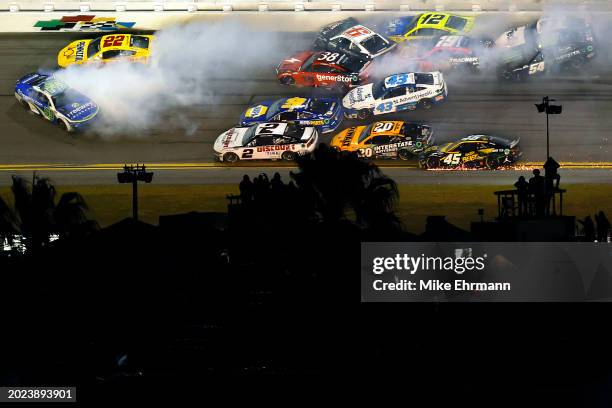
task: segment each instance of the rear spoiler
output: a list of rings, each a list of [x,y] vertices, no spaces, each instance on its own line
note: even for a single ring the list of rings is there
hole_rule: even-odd
[[[520,141],[520,137],[518,138],[517,138],[511,142],[509,147],[512,148],[513,148],[518,145]]]

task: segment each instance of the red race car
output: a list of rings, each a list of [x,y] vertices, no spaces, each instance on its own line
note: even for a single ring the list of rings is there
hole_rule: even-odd
[[[405,59],[405,61],[414,63],[416,69],[423,71],[431,71],[438,70],[443,72],[458,71],[477,73],[481,70],[482,61],[479,54],[483,53],[487,45],[480,41],[465,36],[451,35],[439,37],[428,47],[426,43],[420,44],[414,44],[414,47],[407,47],[402,50],[401,54]]]
[[[293,85],[303,87],[350,88],[364,83],[368,78],[367,68],[372,64],[370,59],[363,59],[338,52],[322,51],[305,51],[281,62],[276,69],[279,82],[285,85]]]

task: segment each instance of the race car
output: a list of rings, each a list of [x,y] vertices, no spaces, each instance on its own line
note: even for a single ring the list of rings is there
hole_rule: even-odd
[[[587,19],[576,17],[566,17],[553,19],[541,19],[532,24],[515,28],[502,34],[494,43],[497,51],[498,76],[505,79],[522,80],[549,72],[580,68],[594,58],[596,54],[594,37],[590,24]]]
[[[345,53],[356,57],[367,58],[374,58],[390,51],[398,45],[396,43],[366,27],[360,24],[354,18],[350,18],[333,23],[322,28],[315,41],[315,47],[328,51]]]
[[[316,127],[323,133],[332,132],[339,126],[343,118],[343,110],[341,102],[338,98],[317,98],[294,97],[290,98],[284,98],[273,101],[264,101],[251,106],[241,115],[240,122],[240,126],[247,126],[256,123],[276,121]]]
[[[466,33],[470,31],[474,23],[474,17],[435,12],[428,12],[415,16],[411,16],[401,17],[390,21],[387,25],[386,35],[392,40],[396,42],[401,42],[411,40],[415,40],[430,39],[438,36],[451,34]]]
[[[308,154],[314,150],[318,141],[318,133],[315,127],[298,125],[290,123],[270,122],[266,122],[249,126],[237,126],[225,132],[218,137],[213,146],[214,153],[217,159],[223,162],[233,163],[242,160],[281,159],[290,161],[295,160],[298,156]]]
[[[419,156],[419,167],[426,169],[458,169],[481,168],[495,169],[501,166],[514,163],[521,157],[522,153],[519,147],[519,138],[511,141],[499,137],[482,135],[471,135],[456,141],[437,146],[432,146],[424,150]]]
[[[407,160],[416,156],[426,147],[433,143],[433,134],[429,126],[401,121],[379,121],[366,126],[352,127],[344,130],[332,139],[331,146],[340,151],[356,152],[361,157],[379,159],[400,159]]]
[[[116,61],[126,61],[147,62],[151,49],[152,35],[118,34],[113,34],[91,39],[78,40],[71,43],[60,51],[57,58],[57,62],[59,66],[65,68],[71,65],[77,64],[98,63],[106,63]]]
[[[367,80],[369,76],[367,69],[372,62],[366,59],[357,58],[343,53],[326,51],[305,51],[282,61],[276,69],[277,77],[280,83],[284,85],[293,85],[303,87],[317,87],[346,89],[360,84]]]
[[[70,132],[84,127],[92,122],[98,113],[99,108],[93,101],[54,77],[37,73],[32,73],[23,77],[16,82],[15,91],[15,96],[18,102],[26,109],[40,115],[47,120],[58,125],[64,130]]]
[[[446,73],[458,71],[470,73],[478,73],[481,69],[481,59],[479,55],[489,45],[467,36],[455,35],[446,35],[438,38],[429,46],[419,46],[421,52],[417,55],[409,54],[410,47],[403,47],[402,56],[405,56],[407,62],[414,62],[417,69],[421,71],[441,71]]]
[[[427,110],[434,104],[438,104],[445,100],[448,94],[447,87],[442,74],[438,72],[428,72],[424,73],[409,73],[395,74],[385,78],[381,81],[357,87],[349,92],[343,99],[343,105],[345,109],[345,117],[365,119],[371,116],[406,110],[413,110],[419,107]]]

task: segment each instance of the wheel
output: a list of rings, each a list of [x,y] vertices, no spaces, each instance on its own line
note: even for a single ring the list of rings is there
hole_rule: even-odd
[[[485,164],[486,168],[492,170],[498,168],[501,164],[500,158],[496,157],[491,158],[487,157],[485,160]]]
[[[239,159],[238,155],[232,152],[228,152],[223,155],[223,161],[229,163],[234,163],[238,161]]]
[[[280,79],[280,83],[284,85],[293,85],[295,84],[295,80],[293,77],[289,76],[285,76]]]
[[[432,108],[432,105],[429,100],[425,100],[420,102],[419,103],[419,107],[420,105],[421,109],[428,110]]]
[[[398,157],[402,160],[410,160],[414,158],[414,154],[410,151],[406,149],[402,149],[398,151]]]
[[[61,129],[66,132],[71,132],[71,128],[70,127],[64,120],[60,119],[58,119],[58,125],[60,128]]]
[[[295,161],[297,157],[297,153],[296,153],[292,151],[285,151],[281,156],[282,159],[286,161]]]
[[[22,107],[27,110],[31,110],[30,106],[24,99],[20,99],[19,102]]]
[[[440,159],[435,157],[431,157],[433,158],[428,158],[426,162],[426,169],[429,169],[440,168]]]
[[[372,115],[372,114],[371,110],[367,109],[361,109],[363,110],[358,111],[357,115],[358,119],[363,120],[365,120],[371,117]]]

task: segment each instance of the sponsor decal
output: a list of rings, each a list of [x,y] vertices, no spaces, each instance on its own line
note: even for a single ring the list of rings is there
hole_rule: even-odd
[[[70,111],[68,115],[76,115],[85,110],[87,110],[95,107],[95,105],[93,103],[89,102],[88,103],[81,105]],[[74,103],[73,106],[75,105]]]
[[[273,145],[263,146],[257,147],[257,152],[269,152],[280,151],[291,150],[295,150],[295,145],[293,144],[287,144],[285,145]]]
[[[249,118],[255,118],[263,115],[267,112],[268,108],[266,106],[262,105],[257,105],[257,106],[250,108],[246,111],[245,116]]]
[[[351,142],[352,139],[355,133],[355,128],[349,128],[347,131],[345,136],[342,141],[342,147],[346,147],[350,146]]]
[[[44,20],[39,20],[32,26],[38,28],[42,31],[114,31],[122,29],[129,29],[135,27],[135,22],[124,22],[116,21],[116,17],[97,17],[94,15],[79,15],[75,16],[64,16],[60,19]]]
[[[223,148],[228,148],[230,142],[232,138],[234,132],[233,128],[232,130],[228,131],[226,137],[223,139],[222,144]]]
[[[452,57],[448,59],[451,64],[465,63],[469,63],[476,64],[480,61],[478,57]]]
[[[337,75],[323,74],[316,74],[316,79],[319,81],[324,81],[345,82],[353,82],[355,77],[351,76]]]
[[[76,50],[75,61],[80,61],[84,60],[85,44],[85,42],[79,42],[76,47]]]

